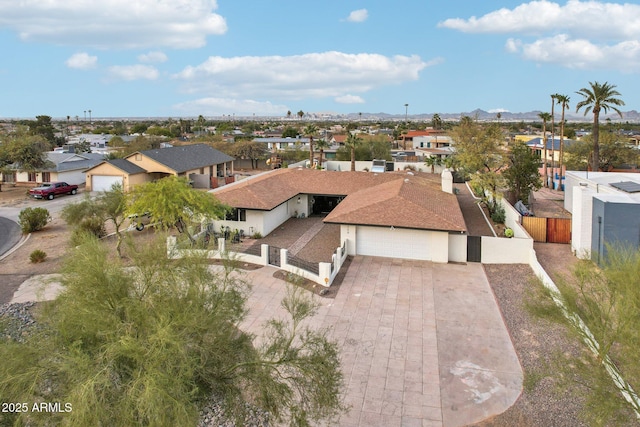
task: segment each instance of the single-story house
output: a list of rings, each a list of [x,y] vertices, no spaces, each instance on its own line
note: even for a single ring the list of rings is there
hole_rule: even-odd
[[[171,175],[188,178],[196,188],[212,188],[218,186],[218,178],[223,179],[232,175],[234,158],[223,153],[205,144],[194,144],[147,150],[133,153],[123,159],[106,160],[86,171],[86,187],[88,191],[102,191],[110,189],[114,183],[120,184],[127,191],[135,185],[156,180]]]
[[[443,191],[444,186],[417,173],[382,173],[325,171],[297,168],[270,171],[212,191],[221,202],[233,207],[233,212],[224,220],[215,221],[216,230],[225,227],[241,230],[248,234],[259,233],[266,236],[291,217],[303,218],[312,215],[325,215],[324,223],[340,224],[341,241],[345,242],[348,255],[366,255],[426,260],[437,262],[466,262],[467,239],[465,222],[450,183],[448,191]]]
[[[47,152],[45,155],[47,162],[47,166],[37,171],[30,172],[21,170],[20,165],[16,164],[10,166],[10,170],[2,174],[2,181],[6,183],[25,184],[31,185],[38,184],[45,182],[64,181],[70,184],[80,185],[85,183],[85,171],[90,168],[104,161],[104,155],[96,153],[71,153]]]
[[[567,171],[566,175],[564,208],[572,213],[572,238],[571,245],[572,249],[577,256],[583,258],[590,258],[599,263],[606,254],[608,244],[630,246],[640,250],[640,174],[634,173]]]

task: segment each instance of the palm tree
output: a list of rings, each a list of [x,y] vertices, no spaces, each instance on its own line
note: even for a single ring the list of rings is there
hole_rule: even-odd
[[[323,158],[324,152],[325,149],[329,148],[329,143],[323,138],[317,141],[315,145],[317,149],[318,149],[320,153],[319,164],[319,168],[322,169]]]
[[[442,126],[442,120],[439,114],[438,113],[434,113],[432,117],[432,127],[436,130],[440,129]]]
[[[435,173],[435,166],[439,166],[442,164],[442,160],[440,156],[429,156],[425,158],[425,163],[426,165],[431,167],[431,174]]]
[[[351,171],[355,171],[355,151],[357,147],[361,145],[362,141],[356,134],[350,133],[345,142],[345,147],[350,148],[351,158]]]
[[[287,118],[290,119],[292,115],[292,112],[289,110],[288,109],[286,116],[287,114]]]
[[[317,125],[311,124],[310,124],[305,127],[303,131],[305,135],[309,136],[309,154],[310,168],[313,168],[314,162],[314,142],[313,138],[316,133],[317,135],[318,129]]]
[[[559,186],[562,190],[563,165],[564,133],[565,115],[565,111],[569,104],[570,98],[565,95],[556,94],[556,99],[557,103],[562,107],[561,123],[560,136],[560,156],[559,160],[560,176]]]
[[[300,110],[297,114],[300,120],[302,119],[305,113],[301,110]]]
[[[592,171],[598,171],[599,167],[599,116],[601,111],[607,113],[610,108],[622,118],[622,112],[616,107],[626,105],[623,101],[617,97],[622,95],[615,89],[617,85],[611,85],[606,82],[602,84],[595,82],[589,82],[590,88],[583,88],[576,92],[585,98],[576,105],[576,113],[583,107],[585,107],[584,116],[591,111],[593,112],[593,126],[592,130],[593,146],[593,153],[591,167]]]
[[[555,116],[554,109],[557,96],[560,96],[557,94],[552,94],[551,97],[552,102],[551,107],[551,116],[552,136],[551,140],[552,146],[552,161],[551,182],[551,188],[554,189],[555,158]]]
[[[546,112],[542,112],[538,115],[543,122],[543,136],[542,140],[544,145],[544,157],[543,170],[544,186],[548,188],[547,175],[547,146],[546,129],[546,125],[549,120],[551,120],[551,115]]]

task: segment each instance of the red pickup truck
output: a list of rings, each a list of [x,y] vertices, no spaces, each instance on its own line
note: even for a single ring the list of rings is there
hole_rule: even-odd
[[[49,183],[44,183],[40,186],[29,190],[29,194],[33,197],[37,199],[45,199],[52,200],[55,196],[63,194],[69,194],[73,195],[77,193],[78,189],[78,185],[71,185],[64,182],[53,182]]]

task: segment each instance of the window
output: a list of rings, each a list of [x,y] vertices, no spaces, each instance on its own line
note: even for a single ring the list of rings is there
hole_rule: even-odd
[[[228,211],[225,217],[225,220],[232,221],[242,221],[242,222],[246,221],[246,209],[239,209],[233,208],[229,213]]]
[[[28,181],[31,182],[36,182],[37,180],[37,174],[34,172],[28,172]]]
[[[50,172],[43,172],[42,175],[42,181],[45,182],[50,182],[51,180]]]

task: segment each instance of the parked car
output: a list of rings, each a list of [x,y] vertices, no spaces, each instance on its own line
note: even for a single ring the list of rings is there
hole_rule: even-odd
[[[50,182],[48,183],[43,183],[41,186],[30,189],[29,191],[29,195],[37,199],[45,199],[52,200],[55,196],[63,194],[68,194],[75,195],[78,190],[78,185],[71,185],[64,182]]]
[[[140,231],[144,230],[145,226],[151,224],[151,214],[148,212],[140,214],[134,214],[129,216],[128,218],[130,222],[129,230],[134,230]]]

